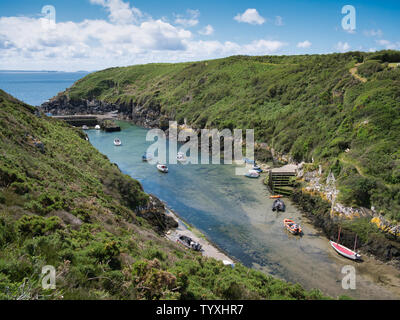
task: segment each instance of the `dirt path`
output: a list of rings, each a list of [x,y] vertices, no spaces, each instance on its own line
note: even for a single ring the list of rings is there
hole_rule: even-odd
[[[357,63],[354,67],[349,70],[353,77],[354,77],[360,81],[364,83],[367,82],[367,79],[361,76],[357,73],[358,67],[358,66],[362,64],[361,63]]]

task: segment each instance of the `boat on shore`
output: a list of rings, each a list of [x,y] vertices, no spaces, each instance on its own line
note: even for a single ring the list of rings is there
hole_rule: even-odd
[[[122,145],[122,141],[118,138],[114,139],[114,145],[117,146],[121,146]]]
[[[284,196],[282,195],[272,195],[268,198],[272,199],[276,199],[281,198]]]
[[[282,200],[278,199],[276,199],[273,204],[272,207],[272,211],[277,211],[277,212],[281,211],[284,212],[285,210],[285,204]]]
[[[182,244],[187,247],[196,251],[200,251],[202,247],[201,244],[195,241],[191,238],[184,235],[180,235],[176,241]]]
[[[168,167],[166,165],[162,164],[157,164],[157,168],[160,172],[164,173],[168,173]]]
[[[264,172],[263,171],[259,165],[257,165],[254,161],[254,164],[252,168],[252,170],[257,171],[260,173]]]
[[[352,250],[344,246],[339,243],[340,237],[340,230],[342,229],[339,229],[338,238],[337,242],[330,240],[330,244],[335,251],[339,254],[347,258],[355,261],[357,260],[361,260],[361,256],[360,254],[356,252],[356,247],[357,235],[355,239],[354,250]]]
[[[257,171],[253,170],[249,170],[249,172],[245,174],[246,177],[251,178],[258,178],[260,177],[260,173]]]
[[[293,220],[289,219],[284,219],[283,221],[284,225],[289,232],[295,235],[298,235],[302,233],[302,231],[301,226],[294,222]]]

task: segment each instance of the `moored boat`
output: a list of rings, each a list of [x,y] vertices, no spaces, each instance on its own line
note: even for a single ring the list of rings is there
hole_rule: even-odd
[[[153,159],[152,155],[147,153],[145,153],[142,157],[142,161],[149,161]]]
[[[100,125],[96,125],[95,128],[96,130],[100,130],[101,129]]]
[[[301,226],[294,222],[293,220],[289,219],[284,219],[283,221],[284,225],[289,232],[296,235],[301,234],[302,232]]]
[[[162,164],[157,164],[157,168],[160,172],[167,173],[168,173],[168,167],[166,165]]]
[[[361,260],[361,255],[356,252],[356,249],[357,237],[356,235],[354,246],[354,250],[352,250],[340,244],[339,245],[340,235],[341,228],[339,228],[338,237],[337,243],[331,240],[330,239],[330,244],[335,251],[339,254],[349,259],[354,260]]]
[[[186,162],[187,159],[186,158],[184,154],[180,152],[178,152],[177,157],[177,161],[182,162]]]
[[[180,235],[176,241],[182,244],[187,247],[196,251],[200,251],[202,247],[201,244],[195,241],[189,237],[188,237],[184,235]]]
[[[272,211],[277,211],[277,212],[281,211],[284,212],[285,210],[285,205],[283,201],[279,199],[276,199],[273,204],[272,209]]]
[[[268,198],[272,199],[276,199],[281,198],[284,196],[282,195],[272,195]]]
[[[258,178],[260,177],[260,173],[257,171],[253,170],[249,170],[249,172],[245,174],[246,177],[251,178]]]
[[[89,130],[89,127],[87,125],[83,125],[82,128],[84,130]]]
[[[122,141],[118,138],[114,139],[114,145],[117,146],[121,146],[122,145]]]

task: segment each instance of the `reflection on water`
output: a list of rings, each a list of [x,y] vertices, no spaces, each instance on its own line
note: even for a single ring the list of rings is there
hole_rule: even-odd
[[[169,165],[169,174],[159,173],[155,166],[142,161],[141,157],[151,143],[145,140],[147,130],[121,121],[122,132],[108,133],[92,130],[88,132],[91,143],[101,152],[109,157],[112,162],[117,163],[121,170],[141,182],[146,192],[156,195],[183,218],[200,230],[212,241],[229,254],[247,266],[256,268],[291,282],[298,282],[308,289],[319,288],[325,293],[334,296],[344,294],[360,298],[393,298],[391,293],[359,275],[357,279],[357,290],[343,290],[341,286],[342,277],[341,270],[344,265],[352,264],[357,268],[356,263],[337,256],[329,246],[329,241],[318,233],[292,204],[287,201],[286,213],[276,213],[271,210],[273,200],[269,199],[268,192],[261,179],[251,179],[241,176],[235,176],[234,165]],[[304,235],[300,238],[287,233],[283,226],[283,218],[292,218],[303,226]],[[117,136],[124,144],[120,147],[115,147],[112,142]]]

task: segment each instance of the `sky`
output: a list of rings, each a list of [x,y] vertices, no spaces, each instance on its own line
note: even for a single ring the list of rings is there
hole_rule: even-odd
[[[341,1],[289,0],[276,1],[260,0],[239,1],[235,0],[163,0],[15,0],[0,2],[0,70],[23,70],[92,71],[111,67],[150,63],[195,61],[218,58],[241,54],[248,55],[279,55],[320,54],[351,51],[375,51],[385,49],[400,49],[400,1],[386,0]]]

